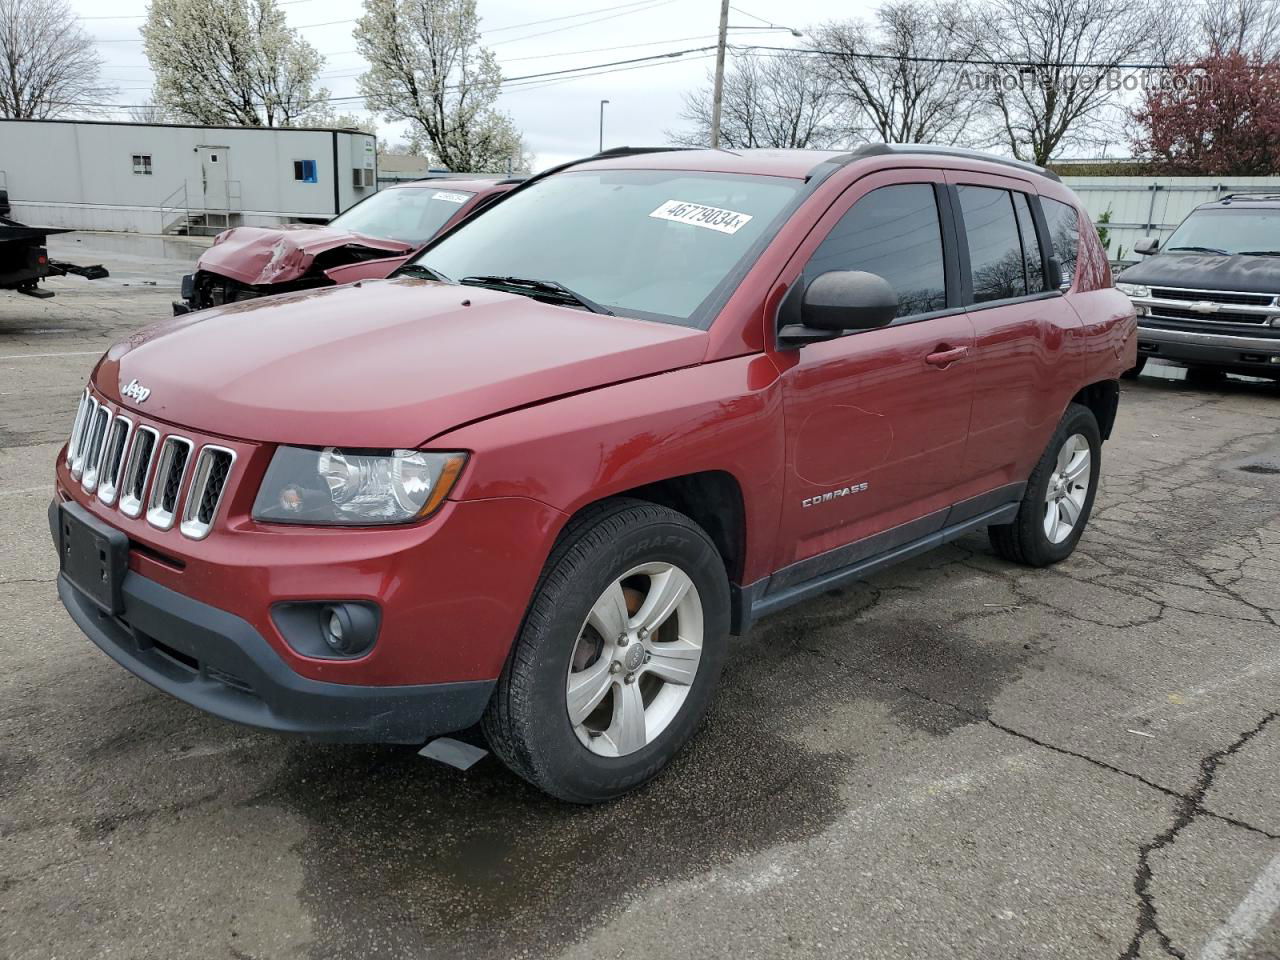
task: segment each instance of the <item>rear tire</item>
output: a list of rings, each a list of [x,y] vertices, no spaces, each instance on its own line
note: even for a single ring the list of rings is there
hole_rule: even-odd
[[[1073,552],[1090,517],[1100,472],[1101,435],[1095,416],[1089,408],[1072,402],[1028,481],[1018,513],[1012,523],[987,527],[989,539],[996,552],[1005,559],[1032,567],[1044,567],[1065,559]]]
[[[705,712],[723,665],[729,628],[729,589],[723,560],[703,529],[675,510],[641,501],[620,498],[593,507],[570,523],[551,554],[481,725],[492,750],[517,774],[556,798],[577,803],[596,803],[616,798],[655,776],[693,735]]]
[[[1192,385],[1209,387],[1222,385],[1227,379],[1226,371],[1218,367],[1199,365],[1187,365],[1185,381]]]

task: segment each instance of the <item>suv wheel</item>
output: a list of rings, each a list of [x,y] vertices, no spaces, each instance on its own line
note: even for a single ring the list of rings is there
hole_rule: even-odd
[[[1086,406],[1072,403],[1069,407],[1029,480],[1018,513],[1012,523],[988,527],[989,538],[995,551],[1006,559],[1031,566],[1042,567],[1061,561],[1072,553],[1087,524],[1095,497],[1100,467],[1101,436],[1095,416]]]
[[[482,724],[491,748],[513,771],[554,796],[572,802],[593,803],[615,798],[653,777],[691,737],[707,707],[725,656],[729,622],[728,582],[721,557],[706,533],[684,515],[657,505],[622,499],[604,503],[573,521],[551,554]]]

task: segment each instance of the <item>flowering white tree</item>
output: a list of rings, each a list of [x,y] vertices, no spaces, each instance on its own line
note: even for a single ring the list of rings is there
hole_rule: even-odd
[[[364,0],[364,11],[354,32],[358,50],[371,66],[359,79],[367,109],[389,121],[408,121],[411,146],[450,170],[461,172],[503,172],[526,162],[522,142],[509,116],[495,108],[502,81],[500,69],[492,53],[480,45],[475,0]]]
[[[315,48],[290,28],[277,0],[152,0],[142,32],[148,58],[155,74],[154,103],[172,117],[198,123],[277,127],[325,123],[329,115],[328,90],[313,86],[324,61]]]
[[[99,77],[102,64],[91,39],[79,25],[66,0],[0,0],[0,117],[20,119],[47,119],[73,114],[94,113],[115,92],[100,85]]]

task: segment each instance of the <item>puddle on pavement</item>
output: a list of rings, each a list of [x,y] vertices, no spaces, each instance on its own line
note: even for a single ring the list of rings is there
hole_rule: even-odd
[[[124,233],[94,233],[79,231],[50,238],[49,249],[54,258],[82,263],[107,255],[131,257],[149,260],[175,260],[193,263],[208,246],[209,242],[184,238]]]
[[[639,791],[612,804],[578,808],[549,799],[488,758],[464,774],[420,758],[410,749],[292,744],[280,775],[254,802],[285,806],[309,821],[308,837],[300,849],[306,876],[302,897],[316,922],[312,957],[425,955],[435,946],[469,958],[550,955],[608,918],[651,885],[697,876],[718,863],[819,834],[839,816],[847,803],[841,795],[860,761],[860,743],[833,753],[803,747],[797,732],[862,699],[885,703],[889,715],[909,729],[941,736],[975,718],[903,692],[905,686],[981,712],[1025,664],[1026,650],[947,636],[936,622],[866,621],[856,617],[871,589],[858,587],[805,608],[810,617],[777,615],[735,644],[705,727],[664,774]],[[860,669],[885,680],[873,683]]]

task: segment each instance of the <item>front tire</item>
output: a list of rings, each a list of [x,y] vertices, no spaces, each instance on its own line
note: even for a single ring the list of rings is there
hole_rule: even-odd
[[[999,555],[1011,561],[1034,567],[1044,567],[1064,560],[1073,552],[1087,524],[1095,497],[1100,471],[1101,434],[1095,416],[1089,408],[1072,402],[1029,479],[1017,516],[1010,524],[988,526],[989,541]]]
[[[553,550],[482,723],[490,747],[512,770],[547,793],[573,803],[596,803],[616,798],[655,776],[692,736],[706,710],[724,661],[729,627],[729,589],[723,561],[707,534],[687,517],[666,507],[620,498],[594,507],[571,523]]]

